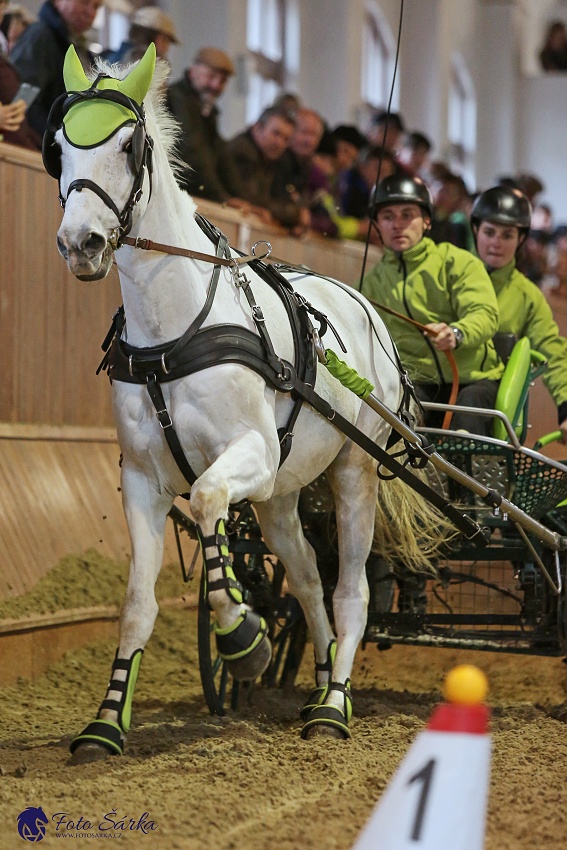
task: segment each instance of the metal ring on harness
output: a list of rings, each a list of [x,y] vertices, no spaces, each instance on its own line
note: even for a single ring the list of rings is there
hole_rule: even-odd
[[[272,245],[269,241],[265,240],[258,240],[252,245],[251,250],[252,255],[256,258],[256,248],[258,245],[262,244],[266,245],[268,249],[267,252],[260,257],[257,257],[257,259],[261,260],[265,259],[271,255],[272,251]]]

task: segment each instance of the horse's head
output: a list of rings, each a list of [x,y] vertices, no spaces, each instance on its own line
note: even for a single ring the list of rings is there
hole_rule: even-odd
[[[92,82],[85,75],[74,48],[70,47],[65,59],[64,78],[67,93],[55,103],[51,111],[43,146],[44,163],[48,173],[59,181],[60,200],[65,212],[57,237],[57,245],[71,272],[81,280],[96,280],[106,276],[111,266],[114,251],[131,228],[134,208],[143,198],[147,206],[151,186],[144,187],[151,179],[151,160],[153,143],[147,132],[143,100],[148,91],[155,69],[155,48],[151,44],[144,57],[122,80],[101,74]]]

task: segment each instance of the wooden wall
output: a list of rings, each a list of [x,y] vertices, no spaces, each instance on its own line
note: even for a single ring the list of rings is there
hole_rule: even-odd
[[[107,376],[96,376],[95,372],[102,355],[100,346],[121,299],[116,270],[106,280],[89,283],[79,281],[71,275],[56,249],[56,234],[62,215],[58,201],[56,182],[45,173],[39,154],[0,143],[0,318],[3,374],[0,383],[0,422],[45,423],[60,425],[108,426],[113,424]],[[244,219],[237,211],[203,201],[198,209],[224,231],[233,245],[247,252],[257,239],[270,239],[275,255],[287,260],[308,265],[316,271],[353,284],[359,280],[364,248],[362,243],[289,237],[285,231],[271,229],[252,218]],[[368,263],[376,262],[377,248],[371,248]]]

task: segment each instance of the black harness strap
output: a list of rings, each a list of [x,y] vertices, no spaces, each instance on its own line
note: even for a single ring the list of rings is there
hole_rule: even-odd
[[[482,545],[485,541],[482,529],[469,517],[446,500],[426,483],[413,474],[355,426],[347,420],[309,386],[298,380],[294,388],[294,392],[303,397],[311,406],[332,423],[335,427],[409,486],[432,503],[441,512],[471,541]]]
[[[162,429],[171,452],[176,462],[178,467],[191,487],[198,478],[188,461],[181,445],[165,403],[164,397],[159,383],[156,378],[155,373],[150,373],[146,378],[148,392],[156,410],[156,416]]]

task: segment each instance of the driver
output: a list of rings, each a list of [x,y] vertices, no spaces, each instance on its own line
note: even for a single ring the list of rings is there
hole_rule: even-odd
[[[384,247],[384,256],[364,278],[362,292],[372,300],[424,325],[438,334],[432,338],[402,319],[383,312],[382,316],[398,348],[401,360],[408,371],[420,400],[447,403],[452,385],[451,365],[443,352],[453,351],[459,373],[460,387],[455,404],[472,407],[493,408],[504,367],[497,354],[492,339],[498,328],[498,307],[494,289],[481,261],[468,252],[448,243],[436,244],[427,237],[432,215],[432,201],[426,185],[418,178],[394,175],[381,180],[376,192],[377,225]],[[455,412],[452,422],[452,429],[488,435],[492,419],[465,412]],[[443,414],[427,412],[424,423],[430,427],[438,427]]]
[[[567,340],[560,335],[550,307],[541,291],[516,268],[516,255],[529,233],[531,217],[531,206],[526,196],[517,189],[501,186],[496,186],[485,191],[476,200],[471,211],[471,222],[479,256],[488,271],[497,297],[499,310],[499,334],[510,334],[517,338],[528,336],[531,347],[546,357],[548,365],[543,380],[558,409],[558,421],[563,443],[567,443]]]

